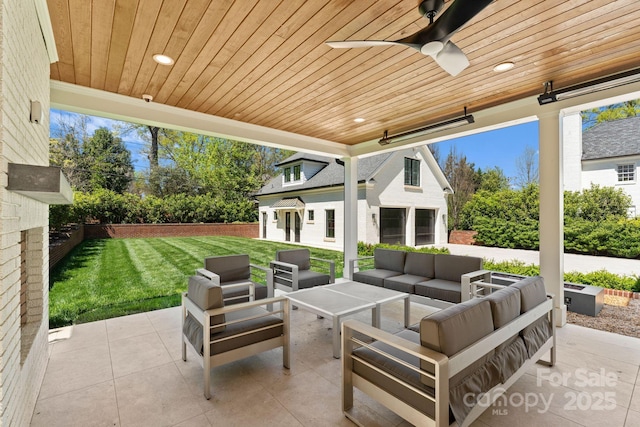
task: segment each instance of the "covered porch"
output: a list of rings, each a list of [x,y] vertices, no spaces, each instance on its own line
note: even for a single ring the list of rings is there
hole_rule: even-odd
[[[190,346],[187,362],[182,361],[180,350],[180,307],[73,326],[49,332],[51,354],[31,425],[52,427],[77,425],[152,426],[353,426],[341,411],[341,362],[331,356],[331,323],[303,310],[292,311],[292,364],[290,370],[283,369],[280,348],[212,370],[212,399],[208,401],[202,396],[202,368]],[[552,369],[538,364],[506,392],[505,398],[485,411],[472,425],[480,427],[596,426],[631,427],[640,424],[640,340],[572,325],[558,329],[557,365]],[[409,426],[403,420],[359,391],[354,406],[360,421],[368,426]],[[403,325],[401,301],[384,306],[382,313],[382,329],[397,332]],[[416,322],[430,311],[428,307],[412,302],[411,321]],[[356,317],[366,323],[370,320],[367,313]]]

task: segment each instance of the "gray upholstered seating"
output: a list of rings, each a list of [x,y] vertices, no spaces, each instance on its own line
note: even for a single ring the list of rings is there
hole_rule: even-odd
[[[289,315],[290,311],[289,300],[284,297],[271,298],[234,304],[230,306],[225,305],[222,286],[202,276],[190,276],[188,290],[182,297],[183,314],[182,319],[182,359],[187,360],[186,343],[192,345],[195,351],[203,357],[204,394],[207,399],[211,398],[210,382],[211,368],[279,347],[283,348],[283,366],[289,369],[290,353]],[[245,286],[241,283],[234,285],[227,285],[232,288]]]
[[[463,299],[461,295],[461,284],[462,276],[482,269],[482,258],[477,257],[442,254],[436,254],[376,248],[373,257],[363,257],[349,261],[349,269],[352,279],[356,281],[412,294],[425,299],[440,300],[449,303],[460,303]],[[373,269],[364,269],[362,261],[370,260],[373,259]]]
[[[272,269],[251,264],[249,256],[245,254],[237,254],[239,255],[216,256],[204,258],[204,267],[196,270],[197,275],[205,277],[222,286],[225,304],[231,304],[262,299],[274,296],[273,289],[273,274]],[[230,287],[228,285],[239,285]],[[258,281],[266,282],[264,284]]]
[[[533,276],[485,296],[447,307],[422,319],[420,324],[393,335],[355,320],[347,320],[342,324],[343,354],[343,411],[357,423],[357,414],[352,411],[354,403],[353,387],[356,387],[415,425],[447,426],[455,420],[461,426],[468,426],[508,388],[530,369],[545,353],[549,352],[551,367],[555,362],[555,338],[553,300],[546,292],[542,278]]]
[[[335,282],[335,264],[333,261],[312,257],[311,258],[309,249],[296,249],[292,250],[281,250],[276,252],[276,260],[271,262],[270,266],[273,270],[273,279],[274,287],[286,291],[294,291]],[[326,265],[327,273],[314,271],[312,269],[312,262]]]

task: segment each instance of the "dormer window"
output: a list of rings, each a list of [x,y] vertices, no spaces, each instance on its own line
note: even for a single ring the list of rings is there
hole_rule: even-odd
[[[302,169],[302,164],[295,164],[297,165],[288,166],[283,169],[283,185],[290,185],[302,183],[303,178]]]

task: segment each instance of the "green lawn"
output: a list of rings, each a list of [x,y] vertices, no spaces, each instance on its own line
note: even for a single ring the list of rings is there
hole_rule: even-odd
[[[211,237],[191,237],[87,240],[73,250],[50,274],[50,327],[52,328],[180,305],[180,294],[186,290],[188,276],[194,274],[194,269],[202,267],[205,256],[247,253],[254,264],[266,266],[274,259],[276,250],[298,247],[293,245],[227,236]],[[336,277],[342,277],[343,252],[311,248],[312,256],[334,260],[336,264]]]

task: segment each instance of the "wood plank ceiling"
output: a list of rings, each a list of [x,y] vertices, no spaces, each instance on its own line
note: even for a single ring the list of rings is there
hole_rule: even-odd
[[[385,128],[394,133],[461,115],[465,105],[471,112],[543,92],[543,82],[553,79],[556,89],[640,66],[640,0],[496,0],[451,38],[469,57],[471,65],[455,78],[442,71],[433,60],[411,49],[396,46],[361,49],[331,49],[323,43],[328,40],[399,39],[429,24],[417,11],[418,0],[92,0],[48,0],[60,61],[51,65],[52,79],[139,98],[150,93],[156,102],[351,145],[381,137]],[[161,52],[175,59],[173,66],[157,65],[151,55]],[[504,73],[493,72],[494,65],[512,60],[516,67]],[[353,122],[356,117],[366,118],[362,124]]]

